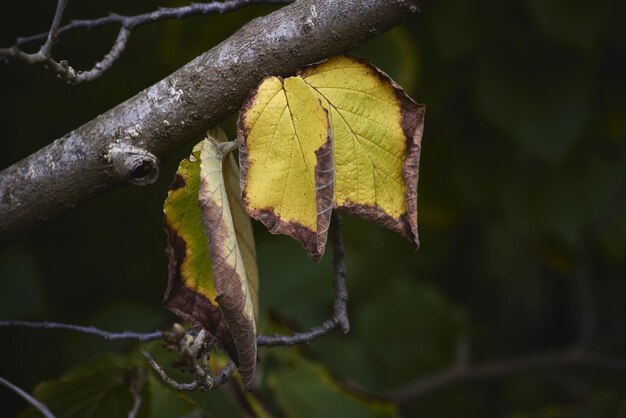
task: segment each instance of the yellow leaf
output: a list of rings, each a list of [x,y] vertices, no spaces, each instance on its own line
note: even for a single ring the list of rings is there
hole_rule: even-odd
[[[254,246],[249,219],[239,203],[231,206],[232,201],[238,198],[239,188],[227,190],[227,185],[237,181],[237,174],[232,167],[234,163],[230,154],[223,165],[223,155],[216,140],[211,138],[203,140],[198,146],[200,153],[200,182],[198,200],[202,214],[202,222],[208,242],[213,268],[213,273],[217,302],[224,320],[234,341],[237,351],[237,361],[242,381],[246,388],[250,387],[254,378],[257,358],[256,349],[256,323],[258,283],[258,274],[254,257]],[[244,252],[246,259],[244,263]]]
[[[327,113],[312,90],[299,78],[294,77],[283,80],[276,77],[268,77],[262,81],[250,95],[240,112],[238,124],[238,136],[240,156],[242,199],[250,215],[264,223],[271,232],[289,235],[301,242],[315,261],[319,260],[324,253],[332,206],[334,169],[333,164],[332,141]]]
[[[163,208],[165,219],[165,227],[168,237],[169,276],[163,304],[180,317],[202,327],[217,337],[230,354],[236,355],[235,348],[227,328],[221,317],[215,297],[212,266],[206,237],[202,228],[201,211],[198,205],[198,196],[200,173],[199,151],[195,148],[189,158],[181,161]]]
[[[425,106],[417,104],[383,72],[367,62],[349,56],[339,56],[305,68],[297,73],[314,90],[329,113],[333,132],[335,168],[336,172],[334,205],[389,228],[405,236],[418,248],[419,242],[417,231],[417,186],[420,146],[423,128],[423,117]]]

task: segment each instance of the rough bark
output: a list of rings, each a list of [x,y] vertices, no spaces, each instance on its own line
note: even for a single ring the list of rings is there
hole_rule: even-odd
[[[266,75],[290,75],[301,66],[349,49],[398,24],[418,9],[418,0],[300,0],[271,14],[251,21],[222,43],[195,59],[164,79],[0,173],[0,246],[4,246],[21,236],[92,197],[123,184],[145,185],[153,183],[157,177],[160,158],[189,141],[199,139],[209,127],[239,108],[251,89]]]

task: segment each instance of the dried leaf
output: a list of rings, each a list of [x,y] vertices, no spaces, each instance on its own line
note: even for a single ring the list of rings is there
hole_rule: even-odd
[[[218,139],[225,140],[222,131],[211,131],[208,138],[196,145],[189,159],[182,161],[164,206],[166,229],[168,233],[168,253],[170,257],[170,275],[164,303],[171,310],[182,318],[202,327],[212,334],[238,366],[245,386],[249,387],[254,377],[256,362],[256,324],[258,313],[258,271],[251,224],[240,200],[239,181],[237,166],[232,155],[228,155],[223,164],[223,154]]]
[[[213,265],[213,274],[217,300],[219,307],[237,348],[239,372],[245,387],[249,388],[253,382],[257,359],[255,307],[252,294],[256,294],[258,287],[258,278],[254,273],[248,278],[233,216],[230,203],[224,178],[233,176],[230,166],[233,162],[229,157],[226,165],[223,165],[223,157],[216,141],[207,139],[199,144],[201,165],[200,172],[199,202],[202,213],[202,221],[209,244],[209,248]],[[248,255],[255,253],[252,241],[243,239],[243,231],[240,231],[239,237],[246,247]],[[238,213],[237,220],[247,222],[248,229],[251,233],[249,220],[237,205],[233,207]]]
[[[163,302],[166,307],[181,318],[205,329],[211,334],[215,336],[232,358],[237,360],[237,350],[226,325],[223,321],[216,299],[213,277],[213,272],[207,240],[202,224],[202,214],[198,204],[198,196],[200,181],[200,171],[199,150],[197,145],[189,158],[181,161],[173,183],[170,187],[164,206],[165,228],[168,238],[167,254],[169,259],[169,273],[168,284]]]

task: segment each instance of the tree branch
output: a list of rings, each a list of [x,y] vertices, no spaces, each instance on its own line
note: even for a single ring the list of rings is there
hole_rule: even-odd
[[[329,232],[329,239],[332,243],[333,253],[334,279],[333,286],[335,290],[335,297],[333,315],[331,319],[325,321],[321,324],[308,330],[307,332],[295,333],[291,335],[279,335],[267,336],[259,335],[257,338],[257,345],[269,347],[276,346],[291,346],[304,343],[308,343],[328,333],[336,328],[340,328],[343,333],[348,333],[350,326],[347,311],[348,294],[345,282],[346,275],[345,254],[345,250],[341,235],[341,219],[339,214],[333,210]]]
[[[332,244],[334,275],[333,286],[335,290],[335,295],[333,311],[333,316],[328,320],[306,332],[297,333],[290,335],[281,335],[265,336],[261,335],[257,336],[257,345],[262,346],[290,346],[303,343],[308,343],[324,335],[337,328],[341,329],[343,333],[349,332],[350,326],[347,310],[348,293],[345,281],[346,277],[345,249],[342,238],[341,229],[341,218],[338,212],[333,211],[329,232],[329,240]],[[165,338],[166,331],[157,331],[149,333],[141,333],[126,331],[116,333],[102,330],[92,326],[82,326],[71,324],[52,322],[35,322],[16,320],[0,320],[0,327],[17,327],[39,329],[60,329],[98,336],[110,341],[123,340],[135,340],[146,342]]]
[[[28,64],[43,63],[57,75],[57,77],[74,85],[95,80],[104,74],[121,55],[124,50],[131,32],[134,28],[158,21],[175,18],[180,19],[195,15],[204,15],[229,12],[253,4],[288,4],[295,0],[228,0],[224,2],[216,1],[209,3],[194,3],[188,6],[173,8],[160,8],[156,11],[134,16],[128,16],[111,13],[108,17],[86,20],[74,20],[64,27],[59,28],[62,15],[68,0],[59,0],[50,31],[30,37],[18,38],[16,45],[10,48],[0,49],[0,58],[14,59]],[[119,24],[120,28],[117,39],[113,44],[109,53],[89,70],[83,72],[77,71],[69,65],[67,61],[56,62],[51,56],[51,48],[59,36],[80,28],[91,29],[112,24]],[[20,46],[46,39],[45,43],[37,53],[29,54],[22,51]]]
[[[592,368],[623,372],[626,371],[626,359],[616,358],[589,353],[581,353],[577,350],[567,350],[562,352],[540,354],[532,356],[486,362],[487,363],[462,367],[455,365],[448,369],[423,378],[418,379],[404,387],[388,393],[389,398],[397,402],[402,402],[424,396],[436,391],[455,384],[500,377],[519,373],[564,368]]]
[[[147,184],[154,181],[159,159],[188,142],[200,138],[207,129],[229,114],[236,111],[254,86],[266,75],[290,75],[299,67],[347,50],[400,23],[417,9],[418,0],[343,0],[301,0],[267,15],[251,21],[232,36],[211,50],[198,57],[171,75],[0,173],[0,247],[97,195],[124,184]],[[137,159],[137,148],[145,154]]]
[[[226,1],[215,1],[208,3],[193,3],[187,6],[168,8],[162,7],[155,11],[132,16],[110,13],[108,16],[94,19],[87,19],[73,20],[68,24],[58,29],[57,36],[60,37],[74,31],[81,29],[91,30],[105,26],[116,24],[126,27],[131,30],[141,26],[160,21],[171,19],[183,19],[191,16],[217,14],[223,14],[249,5],[260,4],[290,4],[295,0],[228,0]],[[17,38],[16,45],[21,48],[28,45],[45,40],[48,36],[48,31],[35,35]]]
[[[386,395],[394,401],[401,402],[426,395],[443,388],[459,383],[501,377],[518,373],[563,368],[596,368],[614,371],[626,371],[626,359],[611,357],[589,352],[596,320],[592,285],[587,270],[588,266],[584,263],[577,275],[577,292],[580,304],[579,325],[579,330],[577,338],[568,349],[558,352],[549,352],[509,359],[490,361],[482,364],[472,365],[469,360],[469,344],[466,338],[458,338],[455,362],[447,369],[425,377],[418,378],[404,387],[390,392]]]
[[[26,392],[0,376],[0,384],[8,388],[21,397],[40,412],[46,418],[55,418],[55,415],[49,410],[47,406],[40,401],[36,399]]]
[[[40,51],[42,55],[49,56],[52,48],[56,42],[58,38],[58,32],[61,21],[63,14],[69,0],[57,0],[57,6],[50,30],[49,30],[45,44],[41,47]]]
[[[143,342],[147,342],[164,338],[164,331],[157,331],[149,333],[139,333],[127,331],[117,333],[105,331],[91,326],[84,326],[44,321],[46,322],[35,322],[15,320],[0,320],[0,327],[18,327],[38,329],[59,329],[68,330],[85,334],[98,336],[110,341],[129,340],[137,340]]]

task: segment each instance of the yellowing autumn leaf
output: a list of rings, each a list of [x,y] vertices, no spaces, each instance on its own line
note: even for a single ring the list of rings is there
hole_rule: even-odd
[[[255,373],[257,357],[256,332],[256,308],[253,302],[258,291],[258,277],[247,277],[242,251],[236,232],[236,228],[223,175],[232,176],[231,167],[232,159],[228,158],[224,167],[222,163],[222,154],[215,140],[206,139],[199,144],[201,165],[200,173],[199,201],[202,214],[202,221],[209,245],[212,263],[217,302],[236,345],[238,357],[238,366],[243,384],[247,389],[251,386]],[[249,223],[247,216],[240,212],[236,219]],[[245,242],[248,252],[253,243]],[[242,206],[238,205],[232,209],[240,210]],[[253,274],[257,274],[255,265]]]
[[[198,205],[198,198],[200,171],[199,151],[195,148],[189,158],[181,161],[164,205],[165,227],[168,237],[169,278],[163,304],[171,311],[181,318],[205,329],[218,339],[231,356],[236,356],[236,349],[227,327],[223,320],[217,304],[213,280],[213,275],[207,240],[202,227],[201,211]]]
[[[417,248],[419,244],[417,229],[417,187],[420,145],[423,128],[423,118],[425,107],[417,104],[383,72],[371,64],[353,57],[339,56],[305,68],[297,74],[311,87],[329,113],[334,138],[335,180],[334,202],[336,206],[398,232],[409,239]]]
[[[316,95],[300,78],[286,78],[268,77],[262,81],[250,95],[239,114],[238,135],[240,156],[242,198],[250,215],[264,223],[271,232],[289,235],[301,242],[314,260],[319,260],[324,253],[333,200],[333,164],[332,141],[327,112],[322,107]]]
[[[164,302],[167,307],[182,318],[202,327],[212,334],[238,366],[244,385],[251,386],[256,366],[256,324],[258,312],[258,273],[254,243],[250,221],[239,199],[239,181],[236,163],[230,154],[224,161],[219,141],[225,139],[221,131],[211,131],[209,137],[195,146],[190,158],[181,162],[164,207],[166,229],[168,234],[168,253],[170,257],[170,269],[169,280]]]

